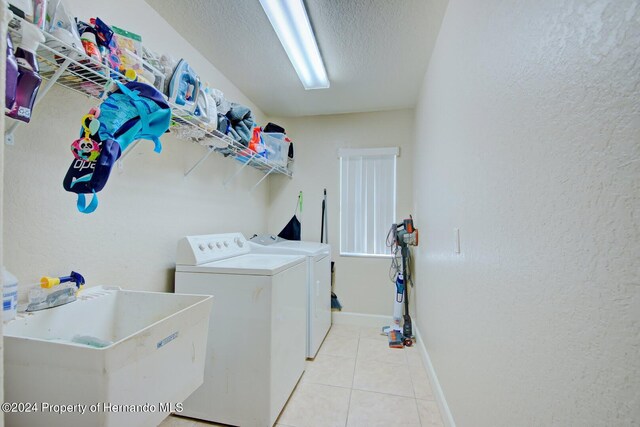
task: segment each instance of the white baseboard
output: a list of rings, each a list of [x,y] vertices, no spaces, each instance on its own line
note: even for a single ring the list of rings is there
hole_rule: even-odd
[[[390,325],[392,321],[392,316],[388,316],[357,313],[352,312],[332,311],[332,324],[340,324],[370,327],[381,327]]]
[[[444,424],[448,427],[456,427],[452,414],[448,405],[441,386],[423,340],[415,322],[413,326],[416,339],[416,343],[429,377],[436,401],[439,407]]]

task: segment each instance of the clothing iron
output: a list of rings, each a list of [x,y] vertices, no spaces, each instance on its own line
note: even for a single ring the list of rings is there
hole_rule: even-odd
[[[37,311],[62,305],[75,301],[77,293],[85,283],[84,277],[79,273],[72,271],[69,276],[55,277],[57,278],[45,276],[41,278],[40,287],[33,288],[29,292],[29,302],[25,310],[27,312]]]
[[[200,121],[206,124],[210,124],[214,116],[217,120],[217,111],[215,108],[215,102],[213,102],[213,111],[211,111],[211,107],[212,103],[209,98],[206,88],[204,90],[201,85],[197,98],[197,105],[194,114]]]
[[[183,108],[190,113],[194,113],[198,105],[197,101],[200,90],[200,80],[198,76],[185,60],[181,58],[174,72],[169,85],[169,100],[174,103]]]

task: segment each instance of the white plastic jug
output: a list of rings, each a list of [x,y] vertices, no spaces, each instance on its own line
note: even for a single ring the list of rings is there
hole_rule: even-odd
[[[17,311],[18,287],[18,282],[17,278],[3,267],[2,266],[3,288],[2,292],[3,294],[3,321],[6,322],[15,319]]]

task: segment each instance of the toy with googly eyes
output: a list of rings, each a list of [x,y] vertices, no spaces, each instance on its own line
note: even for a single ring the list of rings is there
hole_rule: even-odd
[[[71,145],[71,151],[76,159],[84,160],[90,162],[95,162],[100,154],[100,144],[90,137],[97,134],[100,126],[100,122],[97,118],[101,112],[96,108],[92,108],[89,113],[83,117],[82,124],[84,136],[74,141]]]

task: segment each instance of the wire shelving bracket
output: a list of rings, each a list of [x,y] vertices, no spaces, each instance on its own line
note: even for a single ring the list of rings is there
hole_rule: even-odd
[[[208,157],[214,152],[214,148],[210,146],[204,156],[200,159],[184,174],[185,178],[189,176],[192,172],[202,164],[203,164]]]
[[[275,167],[270,170],[271,171],[266,172],[264,176],[251,188],[250,193],[252,193],[258,186],[261,183],[274,171]]]

